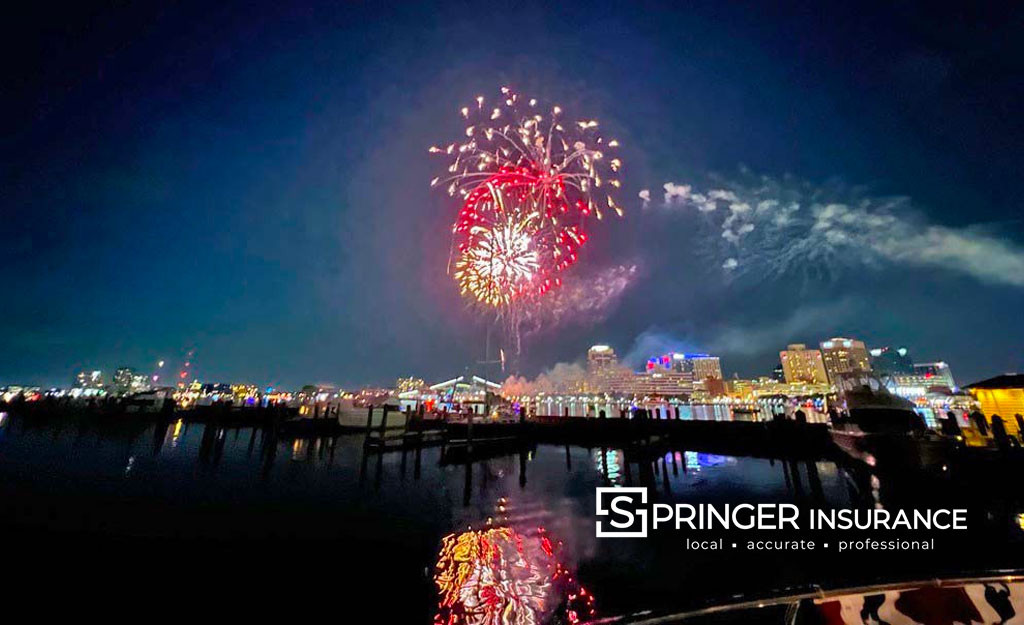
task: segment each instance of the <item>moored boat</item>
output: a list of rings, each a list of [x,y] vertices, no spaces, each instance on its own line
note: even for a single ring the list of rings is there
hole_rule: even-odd
[[[839,391],[830,435],[836,445],[850,457],[883,471],[904,470],[940,470],[946,467],[955,446],[955,441],[928,428],[923,418],[915,411],[912,403],[891,393],[878,378],[867,372],[854,372],[839,375],[835,382]]]

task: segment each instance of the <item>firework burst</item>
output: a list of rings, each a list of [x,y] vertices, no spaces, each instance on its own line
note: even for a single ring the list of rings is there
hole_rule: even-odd
[[[445,188],[450,196],[461,198],[461,209],[453,226],[452,273],[465,297],[498,313],[519,352],[518,327],[524,308],[562,284],[561,274],[578,262],[580,247],[588,240],[584,225],[590,215],[600,220],[608,213],[624,214],[613,196],[621,185],[618,176],[622,163],[613,153],[619,144],[600,135],[597,120],[567,120],[560,107],[542,108],[535,99],[526,99],[504,87],[497,103],[488,104],[482,96],[460,111],[467,122],[462,140],[429,151],[449,159],[445,174],[434,178],[430,185]]]
[[[454,276],[460,287],[462,294],[470,296],[485,305],[494,307],[509,306],[515,298],[520,297],[533,288],[533,280],[540,268],[538,245],[537,239],[539,216],[535,210],[522,215],[520,211],[509,212],[503,208],[503,194],[492,185],[487,187],[491,194],[489,204],[499,205],[497,210],[487,210],[465,233],[465,242],[459,246],[460,253],[455,262]]]

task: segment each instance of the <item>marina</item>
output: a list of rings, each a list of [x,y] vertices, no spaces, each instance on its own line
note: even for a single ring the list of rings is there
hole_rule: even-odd
[[[881,504],[888,508],[969,505],[971,513],[962,549],[937,536],[941,555],[885,566],[907,575],[945,565],[1008,566],[1016,551],[1005,548],[1007,537],[1017,544],[1018,499],[955,467],[943,478],[875,474],[835,453],[766,444],[773,423],[658,421],[645,424],[661,428],[586,433],[577,422],[536,424],[513,445],[487,444],[486,439],[460,444],[405,444],[384,448],[366,444],[366,431],[322,436],[282,436],[271,426],[238,426],[180,419],[169,421],[93,417],[29,418],[11,413],[0,428],[0,452],[4,458],[4,501],[23,501],[17,508],[4,507],[4,535],[11,539],[37,528],[32,512],[45,491],[49,503],[48,527],[88,540],[73,548],[57,539],[45,547],[79,553],[85,544],[106,546],[116,558],[132,557],[107,540],[111,533],[135,535],[151,550],[176,543],[189,554],[215,541],[218,550],[248,550],[249,540],[270,540],[279,547],[261,557],[275,563],[295,548],[334,552],[353,540],[378,545],[385,533],[404,547],[355,548],[363,563],[341,578],[370,597],[382,596],[371,580],[385,574],[409,588],[414,600],[396,610],[412,622],[421,621],[433,610],[434,586],[422,575],[443,536],[462,527],[510,526],[527,536],[540,526],[566,543],[566,557],[584,578],[601,615],[628,614],[639,606],[677,608],[680,600],[669,589],[685,583],[694,606],[722,597],[721,592],[753,592],[764,584],[756,570],[771,565],[786,586],[821,577],[828,550],[766,551],[799,560],[759,561],[757,568],[743,569],[750,538],[735,528],[716,538],[723,549],[695,551],[680,537],[653,532],[652,543],[594,542],[592,517],[594,486],[647,486],[658,501],[674,504],[757,502],[788,502],[807,515],[816,508],[870,510]],[[640,590],[627,583],[627,563],[639,558],[654,574]],[[835,571],[835,583],[863,580],[872,567]],[[317,583],[285,577],[275,582],[302,593],[317,587]],[[75,458],[57,473],[37,470],[50,465],[55,454]],[[828,450],[827,430],[811,437]],[[759,442],[736,444],[737,431]],[[891,540],[925,540],[918,533]],[[405,441],[402,429],[384,428]],[[788,530],[779,540],[800,540]],[[709,554],[730,553],[725,562]],[[808,433],[825,426],[807,424]],[[631,420],[606,419],[627,426]],[[175,541],[187,536],[189,547]],[[415,560],[396,568],[393,562]],[[402,520],[416,517],[415,527]],[[288,501],[288,513],[277,507]]]

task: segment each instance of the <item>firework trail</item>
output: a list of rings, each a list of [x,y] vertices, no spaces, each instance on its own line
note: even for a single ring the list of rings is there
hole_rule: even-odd
[[[543,109],[535,99],[524,98],[504,87],[497,102],[489,105],[482,96],[460,111],[467,123],[461,140],[429,151],[449,159],[445,174],[434,178],[430,185],[445,188],[450,196],[460,198],[461,208],[453,226],[453,246],[449,269],[465,298],[491,311],[501,320],[516,354],[521,351],[519,327],[524,317],[549,292],[563,285],[562,274],[577,263],[579,248],[588,241],[584,226],[589,216],[601,219],[608,213],[623,214],[613,195],[620,187],[621,160],[612,154],[619,142],[602,138],[596,120],[567,120],[559,106]]]
[[[691,210],[700,218],[709,236],[702,237],[703,252],[732,277],[746,275],[759,280],[796,276],[806,282],[833,279],[843,272],[860,268],[879,268],[893,263],[958,272],[989,283],[1024,287],[1024,248],[977,227],[955,228],[928,223],[907,197],[881,197],[869,195],[863,187],[852,187],[835,180],[819,185],[791,177],[755,176],[745,171],[739,179],[717,179],[711,189],[699,190],[689,184],[665,183],[662,203],[655,204],[648,189],[639,195],[648,210]]]

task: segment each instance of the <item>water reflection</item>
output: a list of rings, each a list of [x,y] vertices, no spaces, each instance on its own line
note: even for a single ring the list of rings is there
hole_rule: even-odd
[[[553,621],[569,623],[577,623],[595,616],[594,598],[579,582],[560,558],[564,543],[551,536],[543,526],[518,529],[508,522],[509,503],[507,499],[500,499],[496,508],[497,518],[489,521],[485,529],[472,529],[445,536],[435,568],[434,581],[438,590],[438,611],[434,618],[436,625],[536,625]],[[515,520],[521,525],[529,517],[520,516]]]
[[[210,423],[67,419],[27,420],[11,414],[0,427],[0,505],[5,528],[87,531],[91,523],[103,528],[102,537],[134,535],[142,528],[153,538],[243,540],[246,550],[266,537],[295,537],[316,554],[350,553],[352,542],[395,547],[392,552],[356,552],[368,562],[388,568],[388,583],[412,589],[410,606],[396,606],[417,616],[401,622],[428,622],[435,613],[444,622],[468,623],[487,606],[512,606],[508,622],[538,622],[557,612],[566,621],[570,606],[583,621],[595,594],[602,616],[765,588],[767,584],[825,583],[828,576],[863,575],[937,565],[935,561],[889,559],[835,567],[827,554],[789,556],[699,553],[684,549],[679,534],[654,532],[648,540],[597,540],[594,535],[594,488],[601,486],[649,486],[654,501],[671,503],[792,502],[805,507],[896,507],[969,505],[980,520],[978,534],[958,539],[974,551],[960,554],[951,542],[938,558],[955,566],[993,563],[993,552],[1006,551],[1007,530],[1022,538],[1020,489],[1011,481],[1001,481],[1000,491],[986,488],[984,479],[926,485],[877,476],[824,459],[749,458],[724,456],[679,446],[607,448],[540,444],[511,448],[462,450],[420,446],[383,453],[364,453],[362,435],[303,438],[282,437],[274,427],[231,427]],[[554,570],[576,584],[583,579],[587,593],[555,583]],[[543,612],[533,609],[545,583]],[[552,555],[543,550],[545,538],[553,545]],[[435,584],[425,568],[445,580]]]
[[[621,452],[617,450],[600,449],[593,451],[595,468],[601,473],[604,478],[605,485],[624,485],[621,464]]]

